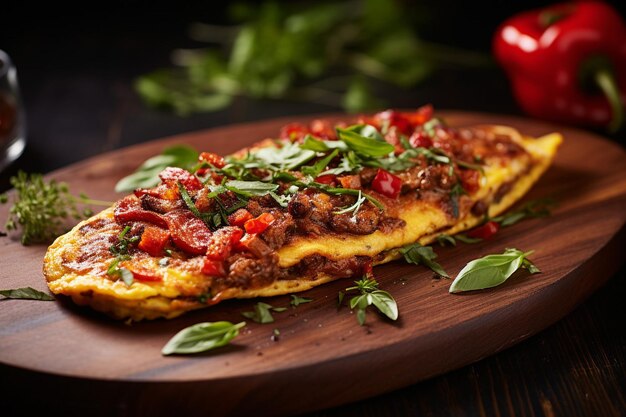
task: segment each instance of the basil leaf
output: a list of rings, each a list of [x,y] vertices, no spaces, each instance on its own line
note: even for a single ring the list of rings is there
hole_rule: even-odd
[[[465,291],[485,289],[497,286],[503,283],[514,273],[521,268],[526,268],[532,275],[541,271],[526,257],[533,253],[533,251],[525,253],[517,249],[506,249],[503,254],[492,254],[469,262],[459,273],[450,287],[449,292],[454,293]]]
[[[204,322],[193,325],[182,330],[169,340],[162,350],[162,355],[181,354],[186,354],[202,352],[226,345],[235,337],[239,334],[239,330],[247,324],[243,322],[235,324],[225,321],[218,322]]]
[[[313,299],[309,298],[301,297],[292,294],[291,297],[292,299],[290,303],[293,307],[296,307],[302,304],[308,303],[313,301]]]
[[[356,152],[369,157],[375,157],[373,158],[382,157],[388,155],[395,150],[394,146],[385,141],[364,136],[352,130],[337,128],[337,131],[339,135],[339,139],[343,141],[348,147]]]
[[[138,188],[149,188],[158,185],[160,181],[158,175],[161,171],[168,167],[178,167],[188,169],[194,166],[198,159],[199,153],[194,149],[186,145],[174,145],[163,150],[161,154],[150,158],[142,163],[135,172],[119,180],[115,187],[115,192],[125,192],[132,191]]]
[[[381,134],[376,127],[366,124],[355,124],[357,125],[352,125],[342,129],[342,130],[352,132],[364,137],[374,139],[378,141],[386,142],[384,138]]]
[[[436,262],[437,255],[430,246],[423,246],[418,243],[416,243],[402,247],[400,251],[404,256],[405,260],[409,263],[417,265],[423,264],[442,277],[449,278],[449,276],[439,263]]]
[[[297,143],[289,143],[280,148],[268,147],[259,149],[251,155],[254,159],[258,160],[270,168],[277,170],[292,170],[306,163],[317,155],[315,151],[301,148]],[[246,166],[250,168],[255,166]]]
[[[31,287],[23,287],[25,288],[10,289],[4,290],[0,290],[0,295],[4,296],[7,299],[25,299],[32,300],[49,301],[53,301],[56,299],[48,294],[35,289]]]
[[[329,148],[324,141],[315,138],[310,134],[305,137],[304,142],[299,146],[303,149],[311,150],[317,152],[325,152],[329,150]]]
[[[317,177],[332,160],[332,159],[336,157],[340,150],[336,149],[329,154],[329,155],[318,161],[312,166],[305,166],[300,169],[304,174],[309,175],[313,177]]]
[[[378,308],[378,310],[392,320],[396,320],[398,317],[398,310],[396,302],[393,298],[387,291],[377,290],[371,293],[371,300],[374,306]]]
[[[250,181],[232,180],[225,183],[224,186],[227,189],[235,193],[242,195],[246,197],[257,196],[262,196],[268,194],[277,190],[280,185],[258,181]]]

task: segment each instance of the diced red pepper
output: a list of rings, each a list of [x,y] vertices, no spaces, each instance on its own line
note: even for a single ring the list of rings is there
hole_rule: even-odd
[[[360,189],[361,187],[361,183],[360,176],[358,175],[346,175],[338,178],[340,183],[343,188],[350,189]]]
[[[241,239],[243,235],[243,230],[238,227],[231,226],[229,227],[225,227],[217,231],[212,235],[207,248],[206,256],[208,259],[224,261],[230,256],[233,246],[237,244]]]
[[[315,182],[322,184],[330,185],[334,185],[336,181],[337,177],[335,174],[324,174],[326,175],[322,175],[315,178]]]
[[[158,227],[150,226],[146,226],[141,236],[141,239],[138,245],[139,249],[155,257],[163,255],[163,251],[170,239],[170,235],[169,231]]]
[[[236,211],[228,216],[228,223],[233,226],[244,227],[245,222],[253,218],[253,216],[247,209],[241,208]]]
[[[211,238],[212,233],[203,221],[188,210],[184,209],[176,209],[164,215],[174,244],[183,251],[193,255],[202,255],[206,253],[207,247]]]
[[[407,135],[411,134],[414,128],[411,123],[409,119],[402,113],[392,110],[386,110],[386,111],[378,113],[375,117],[380,120],[379,125],[383,125],[383,121],[384,122],[388,123],[390,127],[395,126],[398,131],[403,134]]]
[[[119,202],[115,208],[114,215],[117,222],[122,223],[133,221],[144,221],[164,228],[168,228],[168,224],[163,216],[157,213],[143,209],[139,200],[131,196],[127,196]]]
[[[310,133],[309,129],[301,123],[291,123],[282,127],[280,132],[279,139],[287,139],[293,142],[300,141],[308,134]]]
[[[433,146],[433,141],[425,132],[421,131],[413,133],[409,139],[409,143],[414,147],[429,148]]]
[[[157,282],[162,280],[161,276],[157,275],[153,269],[149,269],[144,267],[140,264],[128,262],[123,262],[118,266],[128,269],[133,274],[133,278],[138,281],[149,282]]]
[[[478,170],[470,169],[466,169],[464,170],[460,170],[459,172],[464,190],[470,194],[476,192],[479,188],[479,183],[481,175]]]
[[[493,221],[488,221],[482,225],[475,228],[468,232],[466,236],[473,238],[486,239],[490,238],[498,232],[500,226],[497,222]]]
[[[432,119],[434,111],[432,105],[428,104],[423,106],[419,108],[414,112],[401,113],[411,123],[413,127],[419,126]]]
[[[398,177],[394,175],[383,169],[379,168],[375,177],[372,183],[372,189],[377,192],[381,194],[390,198],[397,198],[401,192],[402,184],[402,180]]]
[[[202,189],[203,185],[199,179],[194,175],[187,171],[181,168],[175,167],[166,167],[159,175],[160,179],[165,183],[175,183],[179,182],[188,190],[197,190]]]
[[[206,162],[218,168],[222,168],[226,165],[225,161],[223,157],[217,154],[208,152],[202,152],[199,156],[198,160],[200,161],[198,162]]]
[[[273,250],[256,234],[252,234],[246,233],[243,237],[235,246],[234,249],[238,251],[245,251],[249,252],[258,258],[263,258],[269,255]]]
[[[332,125],[328,121],[322,120],[315,120],[310,123],[309,130],[312,135],[319,138],[325,139],[332,140],[336,139],[336,132]]]
[[[267,229],[271,223],[275,222],[275,217],[270,213],[263,213],[256,218],[251,219],[245,222],[244,227],[247,233],[254,234],[261,233]]]
[[[223,260],[222,261],[205,258],[203,266],[201,272],[207,275],[216,277],[223,276],[227,276]]]

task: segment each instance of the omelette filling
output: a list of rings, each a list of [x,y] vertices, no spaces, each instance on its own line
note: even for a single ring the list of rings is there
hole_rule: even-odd
[[[526,191],[547,167],[550,157],[541,163],[526,147],[524,139],[513,129],[452,128],[433,116],[431,107],[424,107],[413,113],[388,111],[361,118],[353,125],[333,126],[322,120],[308,126],[293,124],[284,127],[278,139],[270,139],[226,158],[203,151],[193,172],[171,167],[160,173],[161,184],[151,189],[139,189],[99,215],[78,225],[73,234],[72,250],[63,250],[58,268],[79,278],[73,284],[49,279],[53,292],[71,293],[77,303],[89,303],[116,316],[148,317],[172,316],[234,297],[241,298],[303,290],[330,280],[371,274],[373,266],[397,257],[397,248],[412,242],[428,243],[441,233],[453,233],[478,225],[485,217],[507,208]],[[137,315],[128,310],[144,308],[124,302],[153,299],[152,313]],[[98,277],[103,281],[95,287],[84,277]],[[50,266],[45,267],[46,276],[60,275]],[[99,304],[118,303],[118,311]]]

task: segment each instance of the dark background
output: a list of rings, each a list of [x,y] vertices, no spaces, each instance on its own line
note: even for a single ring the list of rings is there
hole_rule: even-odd
[[[186,31],[190,22],[226,23],[228,5],[224,2],[194,1],[163,2],[111,1],[67,6],[57,4],[44,6],[33,2],[13,2],[3,6],[3,21],[0,27],[0,47],[10,54],[16,64],[28,121],[28,144],[24,155],[7,171],[0,173],[0,192],[8,187],[8,178],[20,169],[44,173],[108,150],[180,133],[229,124],[281,116],[341,111],[341,107],[288,101],[239,99],[227,110],[184,117],[146,107],[133,90],[132,83],[137,76],[169,64],[172,49],[203,46],[188,39]],[[534,416],[617,416],[626,414],[626,368],[626,335],[622,320],[626,312],[623,301],[626,287],[623,270],[588,301],[559,323],[515,347],[470,366],[399,391],[355,404],[314,414],[318,416],[388,416],[403,415],[456,416],[512,415]],[[438,109],[456,109],[522,115],[511,94],[504,72],[494,65],[486,68],[466,70],[448,69],[437,71],[427,82],[409,90],[391,89],[381,91],[389,106],[414,108],[430,102]],[[462,2],[430,0],[406,3],[419,34],[425,39],[489,54],[493,31],[501,21],[519,11],[551,3],[536,1],[518,1]],[[626,2],[613,1],[622,15],[626,17]],[[612,135],[609,140],[624,140],[622,135]]]

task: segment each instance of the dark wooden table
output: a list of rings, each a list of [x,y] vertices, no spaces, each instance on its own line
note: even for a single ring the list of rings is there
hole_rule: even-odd
[[[132,89],[132,81],[137,75],[168,63],[168,51],[186,44],[184,29],[189,16],[171,18],[166,29],[156,23],[135,27],[130,19],[103,21],[114,26],[106,28],[89,27],[89,21],[76,20],[73,27],[60,27],[67,22],[47,21],[36,30],[22,30],[2,38],[0,47],[12,55],[17,65],[28,118],[28,144],[25,154],[7,171],[0,173],[0,191],[8,188],[8,178],[18,170],[47,172],[102,152],[179,133],[239,122],[283,116],[339,111],[336,107],[294,102],[239,99],[228,110],[183,118],[145,107]],[[622,323],[626,313],[626,271],[623,267],[603,288],[561,321],[515,346],[471,365],[400,390],[345,406],[313,413],[307,416],[390,416],[409,415],[448,416],[626,416],[626,326]],[[450,69],[438,71],[428,82],[410,90],[390,90],[384,94],[390,106],[412,108],[429,102],[442,109],[457,109],[521,115],[511,96],[505,76],[497,67],[468,71]],[[36,386],[23,387],[13,370],[0,369],[0,381],[7,415],[30,415],[28,402],[36,401]],[[70,415],[65,404],[38,405],[50,415]],[[609,138],[624,143],[623,135]],[[313,388],[304,395],[315,395]]]

